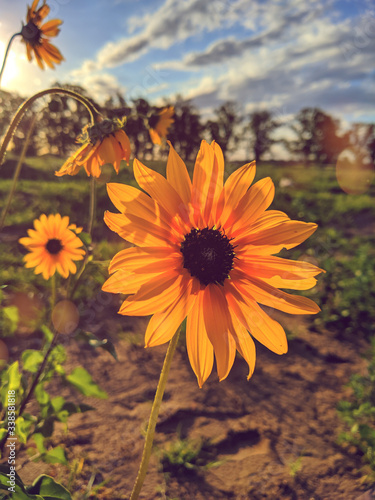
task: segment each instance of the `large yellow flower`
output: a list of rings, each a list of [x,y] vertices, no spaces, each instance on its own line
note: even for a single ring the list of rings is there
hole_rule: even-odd
[[[313,287],[320,269],[307,262],[287,260],[272,255],[284,248],[289,249],[301,243],[315,231],[316,224],[290,220],[285,213],[268,209],[274,197],[274,185],[270,178],[262,179],[249,188],[255,176],[255,162],[247,164],[232,173],[223,186],[224,164],[222,152],[217,144],[203,141],[196,160],[192,183],[184,163],[172,147],[168,158],[166,178],[134,160],[134,175],[139,185],[148,195],[131,186],[112,183],[108,184],[109,196],[120,213],[105,213],[105,221],[109,227],[135,246],[121,251],[111,261],[109,271],[112,275],[104,284],[103,291],[129,294],[118,312],[125,315],[153,315],[146,330],[145,341],[146,347],[162,344],[170,340],[182,322],[187,316],[186,337],[189,360],[201,387],[211,372],[215,355],[219,380],[226,379],[234,361],[237,349],[249,365],[249,379],[253,372],[255,364],[255,347],[253,337],[277,354],[287,353],[287,340],[283,328],[260,307],[258,303],[292,314],[314,314],[320,310],[311,299],[283,292],[280,288],[301,290]]]
[[[71,175],[76,175],[83,165],[88,176],[100,177],[101,169],[104,164],[109,163],[113,164],[115,170],[118,175],[120,164],[122,159],[129,163],[131,148],[129,139],[123,129],[124,121],[116,119],[112,120],[105,119],[94,125],[84,127],[82,135],[78,139],[79,142],[83,142],[83,144],[64,164],[59,171],[55,172],[56,176]]]
[[[158,114],[150,117],[149,121],[149,125],[150,129],[149,131],[151,139],[154,144],[161,144],[163,139],[167,138],[168,131],[170,127],[174,121],[173,117],[174,113],[174,107],[170,106],[161,110]]]
[[[49,38],[57,36],[60,30],[59,27],[63,22],[58,19],[51,20],[42,25],[41,24],[44,19],[49,13],[50,9],[45,0],[39,9],[36,8],[40,0],[34,0],[31,7],[28,7],[27,16],[27,24],[23,26],[21,33],[23,41],[26,45],[28,61],[32,61],[33,53],[40,68],[44,70],[44,62],[48,66],[53,69],[55,64],[59,64],[64,59],[60,52],[55,46],[50,43]]]
[[[81,229],[74,224],[69,225],[69,217],[65,216],[63,217],[59,214],[47,216],[43,213],[39,219],[34,220],[34,229],[28,229],[28,237],[23,237],[18,241],[30,251],[24,258],[27,268],[35,267],[35,274],[42,274],[44,279],[48,279],[57,272],[66,279],[70,273],[75,273],[77,269],[74,261],[82,260],[85,252],[82,248],[83,243],[76,235]]]

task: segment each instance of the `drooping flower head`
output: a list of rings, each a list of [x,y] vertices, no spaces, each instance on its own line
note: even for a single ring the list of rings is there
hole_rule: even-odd
[[[88,176],[92,175],[96,178],[100,176],[102,166],[107,163],[112,163],[117,174],[119,171],[121,160],[124,160],[129,163],[131,149],[129,139],[123,129],[125,120],[113,119],[114,120],[105,119],[96,123],[95,125],[87,125],[83,130],[77,141],[83,144],[64,164],[59,171],[55,172],[56,176],[71,175],[76,175],[83,165]]]
[[[34,274],[43,274],[43,278],[47,280],[57,272],[66,279],[70,273],[74,274],[77,270],[74,261],[82,260],[85,253],[82,241],[76,236],[81,232],[81,228],[77,228],[75,224],[69,224],[69,217],[65,216],[63,217],[59,214],[47,216],[43,213],[39,219],[34,219],[34,229],[28,229],[28,237],[22,238],[18,241],[31,252],[25,255],[24,259],[26,263],[24,267],[31,268],[35,267]]]
[[[27,16],[27,24],[23,26],[21,31],[22,39],[26,45],[28,61],[32,61],[33,53],[40,68],[44,70],[44,62],[48,66],[53,69],[55,64],[59,64],[64,59],[60,52],[55,46],[50,43],[49,39],[58,35],[60,31],[59,27],[63,22],[58,19],[51,20],[42,25],[43,21],[50,11],[49,7],[44,0],[42,6],[37,9],[39,0],[34,0],[31,7],[28,7]]]
[[[110,228],[135,246],[121,251],[112,259],[109,270],[112,275],[103,286],[104,291],[129,294],[118,312],[125,315],[153,315],[146,330],[145,341],[146,347],[162,344],[170,340],[186,317],[186,338],[189,360],[201,387],[211,372],[215,356],[219,380],[225,379],[231,369],[237,349],[249,365],[249,379],[253,372],[255,364],[255,348],[253,337],[277,354],[287,353],[287,340],[282,326],[268,315],[258,304],[265,305],[292,314],[313,314],[319,311],[318,306],[308,298],[283,292],[281,288],[301,290],[312,288],[316,282],[314,276],[322,271],[308,262],[288,260],[273,256],[283,248],[289,249],[301,243],[315,231],[316,224],[290,220],[284,212],[268,209],[274,197],[274,185],[270,178],[262,179],[250,187],[255,175],[255,162],[247,164],[232,173],[223,185],[224,161],[221,149],[216,143],[209,144],[203,141],[196,160],[192,182],[182,160],[171,145],[165,177],[134,160],[134,175],[139,185],[148,195],[131,186],[112,183],[108,184],[109,196],[120,213],[105,213],[105,221]]]
[[[174,121],[173,117],[174,113],[174,107],[170,106],[161,110],[161,111],[156,114],[151,116],[148,121],[148,124],[150,128],[149,131],[151,139],[154,144],[161,144],[163,139],[166,139],[168,132],[170,127]]]

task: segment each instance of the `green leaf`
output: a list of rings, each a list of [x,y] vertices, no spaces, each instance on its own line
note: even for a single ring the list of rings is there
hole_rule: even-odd
[[[80,240],[84,243],[84,245],[88,247],[92,242],[92,239],[90,234],[85,232],[82,232],[77,235]]]
[[[32,437],[32,438],[34,441],[40,454],[42,454],[46,453],[47,450],[46,449],[44,446],[44,440],[45,440],[44,436],[40,433],[34,433]]]
[[[36,493],[42,495],[44,500],[72,500],[70,493],[59,483],[55,482],[55,480],[51,477],[46,475],[42,475],[36,479],[31,487],[27,488],[29,493]]]
[[[19,312],[17,307],[15,306],[7,306],[2,308],[2,313],[4,318],[7,322],[9,326],[10,333],[13,334],[16,330],[18,325],[19,319]]]
[[[64,449],[60,446],[59,446],[50,450],[45,454],[43,456],[43,461],[47,462],[48,463],[60,463],[68,466],[68,462],[66,458]]]
[[[15,429],[16,433],[20,440],[25,445],[29,437],[31,428],[33,426],[33,422],[29,420],[25,420],[22,416],[16,419],[15,425]]]
[[[9,391],[13,390],[17,392],[20,386],[21,382],[21,374],[19,370],[19,365],[18,361],[15,361],[14,363],[10,365],[7,372],[8,376],[8,383],[7,390]]]
[[[44,390],[42,383],[39,383],[36,387],[34,393],[36,398],[38,402],[41,407],[48,405],[50,398],[49,394]]]
[[[65,403],[65,399],[61,396],[57,396],[51,400],[51,404],[53,408],[56,413],[60,411],[63,407]]]
[[[42,362],[44,357],[42,353],[40,351],[34,350],[26,350],[22,353],[21,357],[23,365],[23,369],[32,373],[36,373],[39,367]]]
[[[51,342],[53,338],[54,334],[53,333],[46,325],[42,325],[41,328],[42,331],[44,335],[47,342]]]
[[[12,479],[7,475],[10,471],[9,467],[4,465],[0,465],[0,494],[2,499],[17,500],[44,500],[42,496],[29,494],[26,490],[24,485],[20,477],[15,472],[14,481],[14,486],[8,482]],[[14,493],[10,492],[9,487],[14,487]],[[1,493],[1,490],[7,493]]]
[[[83,395],[88,396],[97,397],[103,399],[109,398],[108,397],[107,393],[101,389],[98,385],[94,383],[90,374],[82,367],[76,367],[70,375],[66,376],[66,380],[82,393]]]

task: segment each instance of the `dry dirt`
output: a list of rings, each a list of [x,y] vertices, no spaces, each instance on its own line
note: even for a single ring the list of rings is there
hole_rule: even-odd
[[[257,362],[254,375],[248,383],[246,363],[238,355],[228,379],[219,383],[215,372],[200,390],[189,364],[183,341],[179,346],[174,358],[157,427],[155,450],[141,495],[143,499],[219,500],[226,499],[370,500],[375,492],[361,482],[361,459],[354,449],[339,447],[336,436],[343,427],[335,408],[338,401],[350,394],[343,386],[353,372],[364,372],[366,364],[360,355],[361,345],[338,340],[330,333],[323,334],[308,330],[308,320],[280,314],[277,319],[298,335],[290,341],[288,354],[279,357],[257,343]],[[79,397],[67,387],[56,386],[51,388],[52,393],[61,394],[73,401],[91,403],[97,410],[73,416],[69,419],[69,433],[61,425],[55,432],[52,444],[64,446],[71,464],[75,459],[82,469],[74,480],[72,490],[83,496],[87,483],[95,474],[94,486],[106,481],[92,498],[103,500],[116,500],[128,498],[135,479],[143,448],[142,433],[145,427],[167,346],[147,349],[142,348],[142,336],[146,323],[145,319],[132,320],[115,315],[116,304],[111,304],[113,315],[97,328],[99,336],[115,331],[119,322],[127,333],[115,339],[118,363],[104,350],[95,350],[71,340],[66,344],[69,356],[66,371],[79,364],[83,365],[110,397],[106,400]],[[161,466],[161,451],[179,438],[204,442],[200,467],[194,470]],[[28,484],[43,471],[66,483],[69,473],[67,467],[30,462],[25,452],[20,452],[19,473]],[[206,467],[202,465],[213,462],[216,466]]]

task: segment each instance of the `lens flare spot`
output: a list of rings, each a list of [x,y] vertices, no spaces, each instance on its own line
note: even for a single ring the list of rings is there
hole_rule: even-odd
[[[1,369],[5,366],[8,361],[9,357],[9,352],[7,347],[5,343],[1,340],[0,341],[0,369]]]
[[[17,307],[19,316],[18,334],[25,335],[32,334],[39,323],[43,313],[44,306],[42,301],[38,298],[34,292],[16,292],[9,300],[9,305]]]
[[[54,327],[59,333],[64,334],[69,334],[73,332],[77,327],[79,322],[79,312],[77,308],[74,303],[68,300],[62,300],[56,304],[52,312],[52,322]]]
[[[372,162],[367,150],[358,148],[348,148],[341,152],[338,158],[336,166],[336,175],[338,183],[343,191],[349,194],[363,194],[368,190],[374,178],[375,171],[373,162]]]

